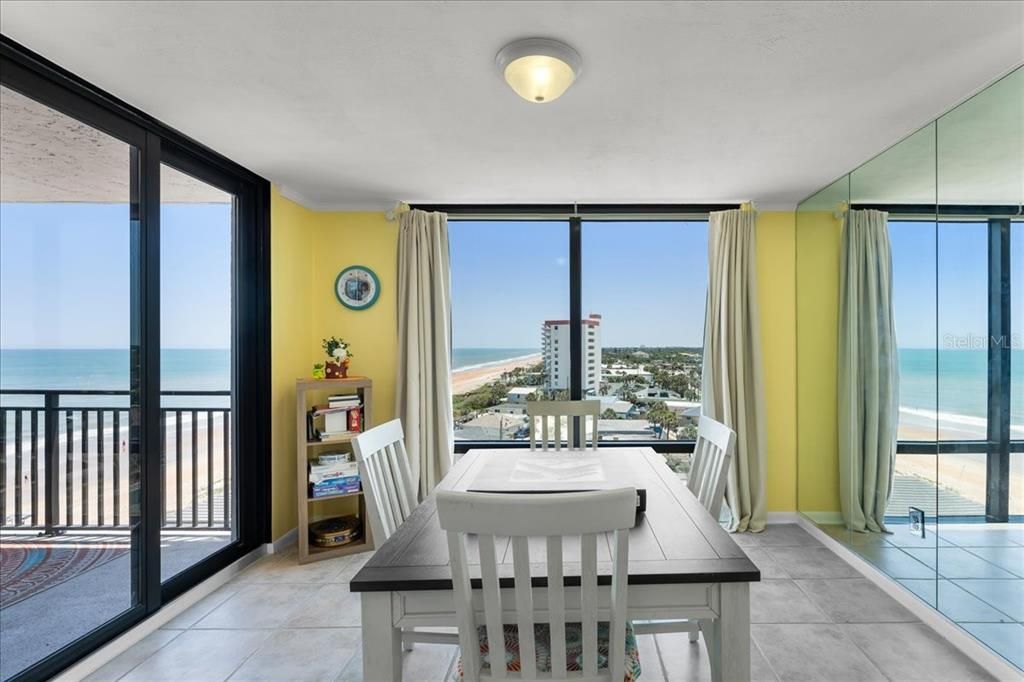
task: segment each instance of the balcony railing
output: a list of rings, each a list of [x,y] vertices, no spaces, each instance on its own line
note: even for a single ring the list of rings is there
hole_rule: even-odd
[[[131,480],[137,480],[137,464],[129,456],[130,423],[127,403],[128,391],[3,389],[0,407],[0,529],[37,530],[50,534],[69,530],[129,530]],[[160,415],[161,500],[164,529],[231,529],[232,442],[229,391],[163,391]]]

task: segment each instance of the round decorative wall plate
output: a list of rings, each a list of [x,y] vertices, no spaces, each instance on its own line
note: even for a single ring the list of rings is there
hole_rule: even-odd
[[[354,265],[346,268],[340,272],[335,281],[335,293],[340,303],[351,310],[363,310],[372,306],[378,300],[380,289],[379,279],[373,271],[364,266]]]

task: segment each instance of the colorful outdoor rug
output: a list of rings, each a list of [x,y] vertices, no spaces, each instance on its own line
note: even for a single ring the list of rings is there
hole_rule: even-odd
[[[126,554],[131,550],[127,537],[123,543],[109,537],[98,538],[65,536],[60,538],[0,538],[0,608],[5,608],[24,600]]]

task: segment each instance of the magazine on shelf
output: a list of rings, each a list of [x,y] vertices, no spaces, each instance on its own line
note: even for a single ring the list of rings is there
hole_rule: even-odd
[[[358,475],[330,478],[317,482],[311,482],[310,487],[310,493],[312,497],[318,497],[348,493],[357,492],[361,489],[361,481]]]
[[[348,477],[359,477],[358,463],[349,463],[345,465],[328,465],[317,467],[311,465],[309,469],[308,476],[310,482],[315,484],[334,479]]]
[[[323,453],[317,456],[317,464],[322,465],[336,463],[354,462],[354,455],[350,452],[335,452],[333,453]]]
[[[353,493],[360,492],[361,488],[358,484],[351,485],[353,486],[334,488],[312,488],[310,495],[313,498],[320,498]]]

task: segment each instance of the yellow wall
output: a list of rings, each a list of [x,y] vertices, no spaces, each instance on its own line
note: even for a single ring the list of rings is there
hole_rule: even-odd
[[[310,340],[310,351],[314,357],[322,356],[321,339],[334,335],[343,338],[349,343],[354,356],[349,369],[350,374],[370,377],[374,383],[372,413],[373,423],[380,424],[393,418],[397,344],[397,253],[398,231],[397,222],[387,222],[383,213],[350,213],[331,212],[317,214],[312,272],[313,290],[313,322]],[[340,304],[334,294],[334,282],[340,271],[351,265],[363,265],[374,271],[380,280],[380,296],[372,307],[364,311],[353,311]]]
[[[836,397],[837,367],[837,339],[839,284],[839,263],[841,224],[831,211],[800,211],[797,216],[796,232],[798,256],[796,264],[797,287],[797,392],[798,402],[797,447],[800,454],[797,483],[799,492],[798,511],[810,513],[840,511],[839,498]]]
[[[274,188],[271,201],[272,433],[272,539],[277,539],[295,527],[297,510],[295,452],[296,431],[294,386],[297,378],[310,376],[312,364],[323,360],[321,338],[338,335],[350,343],[354,355],[349,372],[374,379],[372,418],[375,424],[393,418],[397,329],[395,288],[397,284],[397,224],[386,222],[382,213],[313,212],[285,198]],[[371,267],[381,280],[381,296],[372,308],[358,312],[343,307],[333,294],[336,275],[345,267],[356,264]]]
[[[795,214],[791,212],[759,212],[757,224],[758,303],[760,319],[766,411],[768,511],[794,511],[797,507],[796,469],[797,461],[796,422],[796,348]]]
[[[397,223],[387,222],[382,213],[314,212],[282,197],[275,187],[272,197],[272,538],[278,539],[296,525],[295,432],[294,382],[297,378],[308,376],[312,363],[322,360],[321,338],[333,335],[347,339],[355,355],[349,372],[374,379],[373,422],[380,423],[393,418],[397,335]],[[768,503],[769,511],[794,511],[797,507],[796,454],[797,445],[796,306],[795,220],[793,212],[762,212],[758,219],[758,287],[767,411]],[[333,293],[334,280],[340,270],[355,263],[375,270],[381,282],[380,298],[370,310],[356,312],[339,305]]]
[[[272,538],[277,539],[296,525],[295,442],[295,379],[310,372],[310,341],[313,331],[312,281],[311,262],[316,214],[285,198],[274,187],[271,198],[271,417],[272,456],[271,477],[272,498],[271,518]]]

